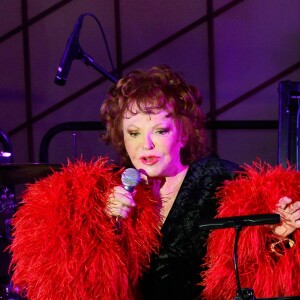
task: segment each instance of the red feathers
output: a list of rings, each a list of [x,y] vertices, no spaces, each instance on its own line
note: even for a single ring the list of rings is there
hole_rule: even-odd
[[[114,219],[107,216],[105,212],[106,200],[113,187],[120,183],[120,174],[115,174],[107,164],[105,159],[89,163],[79,162],[71,164],[62,171],[29,186],[23,197],[23,204],[18,210],[13,220],[14,232],[14,238],[11,246],[13,273],[12,279],[14,285],[27,295],[29,299],[54,300],[94,299],[109,300],[133,299],[133,289],[143,269],[148,265],[151,253],[158,250],[159,244],[159,213],[156,202],[151,194],[140,186],[137,189],[135,200],[137,205],[130,217],[122,222],[122,229],[120,233],[116,231]]]
[[[287,251],[280,259],[270,252],[269,246],[272,236],[270,228],[266,226],[252,226],[243,228],[241,232],[238,247],[238,256],[241,288],[253,288],[256,297],[300,296],[300,283],[299,279],[300,269],[300,247],[296,244],[300,243],[300,233],[298,229],[294,234],[295,246]],[[300,199],[300,173],[290,168],[284,169],[278,166],[274,168],[266,164],[255,163],[253,167],[247,165],[245,172],[239,175],[236,180],[226,182],[225,187],[219,190],[220,205],[217,217],[225,217],[254,214],[273,213],[277,202],[282,196],[287,196],[296,201]],[[233,299],[236,295],[236,284],[233,260],[234,228],[213,231],[208,241],[208,252],[206,263],[210,268],[203,273],[204,297],[208,300],[220,299],[225,300]]]
[[[159,226],[160,218],[157,203],[150,192],[141,185],[137,187],[135,198],[137,205],[128,219],[122,221],[122,231],[117,233],[114,220],[105,214],[106,200],[113,187],[120,183],[120,175],[113,172],[111,167],[106,165],[106,159],[90,163],[78,162],[70,165],[60,172],[29,186],[23,197],[23,203],[13,219],[14,237],[11,247],[14,286],[27,293],[28,298],[34,300],[78,300],[82,299],[121,300],[133,299],[135,286],[144,269],[148,266],[151,253],[157,251],[159,246]],[[269,249],[269,240],[272,236],[267,226],[252,226],[243,229],[240,235],[238,254],[241,286],[245,288],[253,288],[256,297],[294,296],[300,294],[300,252],[298,244],[300,240],[299,230],[294,233],[295,246],[290,249],[281,257],[274,256]],[[221,200],[217,217],[224,217],[264,213],[272,213],[278,200],[285,195],[296,201],[300,199],[300,173],[292,169],[272,168],[267,165],[257,164],[253,167],[247,166],[245,171],[235,181],[228,181],[222,189],[218,191],[218,196]],[[234,274],[233,255],[234,229],[222,229],[213,231],[208,241],[208,254],[206,262],[210,268],[203,274],[204,295],[207,300],[232,299],[236,296],[236,283]]]

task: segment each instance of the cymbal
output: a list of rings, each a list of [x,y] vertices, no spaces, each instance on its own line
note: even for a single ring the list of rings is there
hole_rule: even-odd
[[[51,174],[55,171],[59,171],[62,167],[62,165],[58,164],[35,163],[21,164],[5,163],[7,164],[0,164],[0,185],[6,186],[18,184],[31,183],[35,182],[36,180],[47,176]]]

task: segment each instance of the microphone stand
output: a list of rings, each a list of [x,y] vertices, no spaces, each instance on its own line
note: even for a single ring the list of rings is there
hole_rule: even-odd
[[[96,70],[99,72],[112,82],[115,83],[118,81],[116,78],[106,71],[106,70],[96,63],[95,62],[93,58],[88,54],[86,53],[80,48],[80,60],[86,64],[86,65],[91,66]]]
[[[236,225],[235,227],[234,225],[235,231],[234,251],[233,255],[234,265],[234,267],[236,280],[237,286],[237,293],[235,298],[233,299],[236,300],[255,300],[254,292],[252,289],[248,288],[241,288],[239,273],[238,268],[238,253],[237,255],[238,249],[238,242],[240,234],[241,231],[243,227],[240,225]]]
[[[55,77],[55,83],[59,85],[64,85],[71,66],[72,61],[75,59],[81,60],[83,62],[87,65],[92,67],[103,75],[113,83],[117,83],[117,79],[94,61],[94,59],[88,54],[84,52],[80,45],[79,40],[79,33],[82,25],[83,19],[86,15],[90,16],[94,18],[98,24],[103,34],[105,43],[106,45],[110,60],[111,60],[110,54],[108,48],[106,39],[101,25],[97,18],[93,15],[88,13],[87,14],[83,14],[79,16],[76,23],[73,31],[68,41],[66,50],[65,51],[59,67]],[[112,62],[111,62],[113,70],[114,68]]]
[[[86,64],[87,66],[91,66],[92,67],[96,70],[103,75],[112,82],[116,84],[118,80],[113,76],[109,73],[102,67],[96,63],[95,64],[94,58],[85,52],[83,50],[80,45],[78,40],[76,40],[72,45],[73,48],[72,48],[74,59],[76,59],[80,60]]]

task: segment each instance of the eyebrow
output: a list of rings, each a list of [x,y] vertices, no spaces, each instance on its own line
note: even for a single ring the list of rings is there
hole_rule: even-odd
[[[165,124],[165,122],[160,122],[156,124],[153,124],[155,125],[151,127],[154,128],[161,126],[167,126],[165,125],[169,126],[170,125],[169,121],[168,124]],[[129,124],[127,127],[127,129],[132,126],[138,129],[139,129],[141,128],[137,125],[133,124]],[[165,120],[168,121],[170,120]]]

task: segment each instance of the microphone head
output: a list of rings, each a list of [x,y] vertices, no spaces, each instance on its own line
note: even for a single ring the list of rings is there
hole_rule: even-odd
[[[73,60],[76,59],[80,59],[80,58],[82,54],[82,50],[79,43],[79,37],[85,14],[81,14],[83,15],[80,15],[75,24],[73,31],[70,36],[67,42],[67,44],[60,63],[54,80],[57,85],[64,86],[66,82],[71,66]]]
[[[125,169],[121,176],[121,180],[124,187],[127,191],[132,192],[137,185],[138,185],[141,180],[141,175],[139,171],[133,168],[127,168],[129,169]]]
[[[56,76],[55,77],[55,81],[54,79],[55,84],[59,85],[60,86],[64,86],[66,82],[67,79],[65,78],[68,76],[62,76],[62,71],[64,70],[60,67],[58,67]],[[67,74],[69,71],[70,67],[68,67],[68,69]]]

